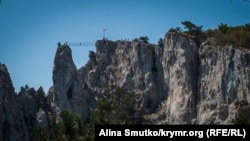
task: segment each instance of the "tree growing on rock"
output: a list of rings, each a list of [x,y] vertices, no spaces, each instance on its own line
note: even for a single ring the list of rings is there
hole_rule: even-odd
[[[162,38],[160,38],[158,42],[159,47],[164,47],[164,43]]]
[[[182,21],[184,22],[180,22],[184,25],[184,28],[187,29],[186,33],[187,33],[194,36],[200,36],[203,32],[202,31],[202,27],[204,26],[198,26],[193,23],[189,21]]]
[[[149,38],[146,36],[141,36],[140,38],[139,36],[139,41],[145,43],[149,43],[148,40],[149,42]]]

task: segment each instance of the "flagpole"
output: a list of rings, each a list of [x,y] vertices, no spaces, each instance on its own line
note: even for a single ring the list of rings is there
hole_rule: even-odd
[[[108,28],[104,28],[103,31],[103,40],[107,40],[105,38],[105,32],[107,29]]]

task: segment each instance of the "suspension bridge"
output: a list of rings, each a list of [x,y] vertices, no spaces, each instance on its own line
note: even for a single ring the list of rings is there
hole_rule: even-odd
[[[71,46],[95,46],[95,43],[93,42],[65,42],[64,44]],[[103,39],[105,40],[106,39],[105,34],[105,30],[106,32],[107,28],[104,28],[103,31]],[[60,41],[59,44],[61,44]]]
[[[67,45],[72,46],[95,46],[95,43],[93,42],[66,42]]]

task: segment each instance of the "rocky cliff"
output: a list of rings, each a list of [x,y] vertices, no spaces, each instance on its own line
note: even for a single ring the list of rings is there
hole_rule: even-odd
[[[17,98],[13,88],[12,81],[9,74],[6,66],[5,65],[0,63],[0,140],[9,140],[13,141],[18,140],[28,140],[29,138],[28,130],[25,122],[23,116],[23,111],[19,104],[17,102]]]
[[[90,111],[96,107],[96,99],[105,97],[104,94],[106,88],[123,87],[135,93],[136,103],[136,116],[140,116],[145,119],[145,123],[154,124],[232,124],[237,112],[242,112],[246,117],[250,117],[250,50],[243,49],[230,46],[224,47],[215,47],[210,45],[209,40],[199,44],[189,36],[178,32],[167,32],[164,38],[164,46],[162,47],[137,41],[126,41],[120,40],[116,41],[100,40],[96,41],[96,52],[92,51],[89,52],[89,61],[81,69],[76,69],[73,61],[70,47],[67,45],[58,46],[54,60],[53,75],[53,85],[50,89],[46,97],[43,97],[42,90],[35,91],[33,88],[22,88],[20,94],[15,94],[6,66],[1,63],[0,72],[0,140],[30,140],[33,134],[32,130],[35,124],[40,123],[49,128],[52,115],[57,117],[62,110],[69,109],[75,113],[80,114],[84,121],[88,118]],[[249,118],[246,118],[250,124]]]
[[[249,94],[250,86],[249,88],[250,64],[249,65],[250,57],[250,51],[242,48],[235,48],[231,46],[225,47],[214,47],[209,45],[209,41],[204,42],[199,46],[196,45],[194,40],[188,38],[182,34],[169,33],[165,35],[164,51],[162,65],[164,69],[165,87],[168,87],[167,97],[160,105],[157,112],[149,116],[154,123],[163,124],[233,124],[236,113],[240,111],[244,113],[246,117],[250,117],[249,108]]]
[[[250,80],[250,62],[250,51],[230,46],[226,47],[215,47],[209,46],[209,42],[207,41],[199,45],[196,40],[185,34],[176,32],[170,32],[165,35],[164,42],[164,48],[156,45],[135,41],[124,41],[120,40],[116,41],[100,40],[96,42],[96,52],[90,52],[87,64],[75,72],[75,68],[69,67],[73,65],[72,59],[63,60],[67,67],[63,65],[56,69],[65,71],[66,73],[61,74],[54,72],[53,76],[59,78],[61,83],[54,82],[54,88],[64,89],[60,92],[55,89],[54,95],[58,93],[62,94],[59,101],[63,100],[65,96],[69,96],[67,102],[61,102],[65,105],[57,105],[60,107],[64,107],[70,103],[70,109],[82,115],[85,120],[91,109],[95,107],[96,98],[102,97],[106,87],[124,87],[131,91],[135,92],[136,102],[136,116],[144,116],[147,123],[154,124],[232,124],[235,114],[239,109],[243,109],[246,115],[250,114],[248,104],[249,100]],[[55,57],[55,65],[60,64],[59,62],[68,57],[59,58]],[[58,50],[65,47],[64,51],[70,53],[68,46],[61,46]],[[63,54],[59,50],[55,56]]]
[[[29,141],[33,139],[34,133],[34,128],[36,124],[40,123],[48,127],[49,125],[49,110],[49,106],[46,101],[45,94],[41,86],[37,91],[33,88],[29,88],[26,84],[26,88],[22,87],[18,95],[14,92],[14,88],[12,84],[12,81],[9,74],[6,66],[0,63],[0,141]]]
[[[236,49],[231,46],[227,47],[216,48],[208,45],[205,45],[200,47],[199,53],[200,59],[198,83],[198,99],[199,101],[197,115],[197,122],[201,124],[226,124],[231,123],[233,118],[235,118],[235,113],[239,110],[243,112],[247,116],[245,117],[250,117],[249,109],[250,87],[250,50],[240,49],[241,48]]]

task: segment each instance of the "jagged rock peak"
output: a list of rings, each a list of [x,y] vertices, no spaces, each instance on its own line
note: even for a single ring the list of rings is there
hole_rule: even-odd
[[[73,63],[72,54],[71,48],[67,45],[60,45],[62,46],[58,46],[58,48],[57,48],[55,57],[54,61],[54,65],[60,65],[65,64],[64,61],[66,61],[70,63]]]
[[[2,141],[6,140],[13,141],[23,140],[24,141],[28,140],[29,138],[28,132],[23,118],[23,113],[19,106],[19,104],[16,98],[16,93],[15,95],[13,84],[12,86],[12,81],[7,68],[5,65],[0,63],[0,140]]]
[[[2,64],[0,61],[0,70],[2,71],[3,70],[7,70],[6,66],[4,65],[6,64]]]
[[[14,88],[12,84],[12,80],[11,79],[7,68],[5,64],[0,63],[0,88],[4,89],[8,89],[13,92],[14,92]]]
[[[77,69],[73,61],[72,57],[72,53],[70,47],[67,45],[60,45],[62,46],[58,46],[55,56],[54,62],[53,75],[53,80],[54,94],[54,98],[52,99],[56,99],[56,102],[60,108],[65,109],[70,108],[70,104],[68,100],[69,99],[72,97],[71,92],[72,94],[72,90],[73,84],[76,78],[77,73]]]

